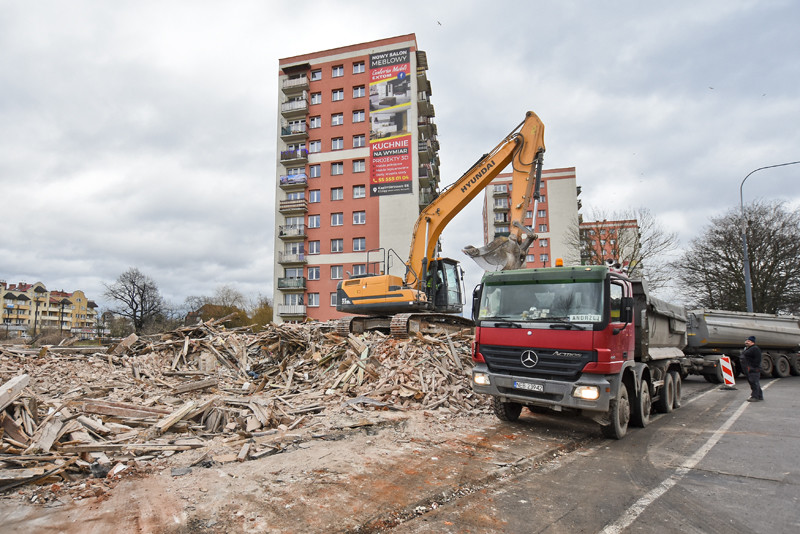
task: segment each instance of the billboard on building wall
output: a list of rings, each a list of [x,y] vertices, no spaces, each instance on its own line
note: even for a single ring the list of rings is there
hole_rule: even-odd
[[[409,123],[411,103],[413,99],[411,73],[410,48],[403,48],[370,55],[370,85],[369,92],[370,106],[369,110],[371,159],[370,196],[412,193],[412,138]]]

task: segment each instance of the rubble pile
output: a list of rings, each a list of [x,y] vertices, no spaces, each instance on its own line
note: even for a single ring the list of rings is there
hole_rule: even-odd
[[[80,348],[49,346],[37,349],[20,346],[0,346],[0,493],[30,483],[58,483],[92,476],[101,478],[144,469],[149,461],[182,451],[207,448],[221,440],[234,453],[223,455],[200,454],[198,461],[243,461],[281,452],[286,432],[324,427],[323,418],[336,413],[362,413],[369,410],[444,410],[457,414],[486,413],[489,402],[473,394],[469,386],[471,330],[453,334],[416,334],[409,339],[395,339],[377,332],[340,337],[328,323],[271,324],[262,332],[223,328],[224,318],[177,329],[166,334],[142,338],[132,335],[113,346]]]

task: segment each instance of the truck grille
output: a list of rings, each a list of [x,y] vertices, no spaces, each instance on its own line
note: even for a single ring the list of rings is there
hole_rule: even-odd
[[[596,353],[592,351],[574,351],[502,346],[480,345],[479,349],[484,358],[489,369],[493,373],[512,376],[567,381],[574,381],[578,379],[584,366],[588,363],[596,361]],[[522,364],[523,354],[527,351],[533,351],[536,356],[536,364],[529,367]]]

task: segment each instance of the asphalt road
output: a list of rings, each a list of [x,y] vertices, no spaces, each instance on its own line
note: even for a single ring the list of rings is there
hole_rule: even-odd
[[[544,466],[501,480],[479,492],[460,498],[392,529],[404,533],[441,532],[466,533],[497,532],[507,533],[616,532],[791,533],[800,532],[800,445],[800,377],[764,381],[766,402],[748,404],[749,388],[745,382],[734,391],[721,390],[694,376],[684,383],[684,405],[674,413],[656,416],[645,429],[632,429],[623,440],[597,440]],[[515,424],[538,426],[558,424],[588,425],[579,418],[571,422],[530,414]]]

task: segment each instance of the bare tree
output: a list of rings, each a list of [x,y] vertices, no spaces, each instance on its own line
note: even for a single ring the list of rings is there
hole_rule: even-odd
[[[607,213],[597,209],[588,216],[592,221],[585,223],[582,228],[578,220],[568,234],[568,245],[575,247],[581,252],[582,261],[587,264],[595,265],[604,264],[607,258],[627,266],[632,277],[646,279],[651,289],[658,289],[666,285],[671,279],[671,271],[667,258],[669,254],[677,249],[678,241],[676,233],[665,231],[647,208],[640,208],[635,210]],[[591,237],[586,235],[594,231],[594,245]]]
[[[115,283],[105,286],[106,290],[104,294],[107,298],[116,303],[116,307],[109,309],[115,314],[130,320],[137,334],[142,332],[148,324],[155,322],[165,314],[165,303],[155,282],[134,267],[121,274]]]
[[[754,311],[766,313],[800,313],[800,214],[779,202],[754,202],[746,207],[747,237],[750,263],[753,304]],[[682,258],[673,265],[692,304],[706,308],[746,311],[741,232],[742,219],[739,210],[734,208],[722,216],[713,219],[703,235],[693,240]]]

